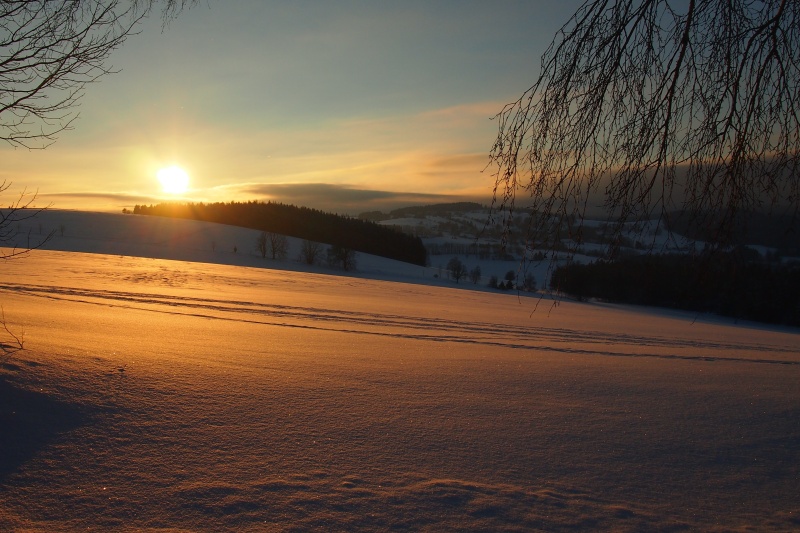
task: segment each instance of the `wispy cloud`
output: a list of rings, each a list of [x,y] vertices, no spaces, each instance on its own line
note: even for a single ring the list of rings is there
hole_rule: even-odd
[[[352,214],[375,210],[386,211],[406,206],[414,205],[463,201],[482,201],[481,198],[459,195],[412,193],[414,192],[396,192],[381,190],[356,188],[351,186],[326,183],[307,183],[301,184],[283,183],[281,184],[253,184],[242,186],[241,192],[259,197],[263,199],[296,205],[310,206],[327,211]]]
[[[37,195],[37,206],[50,206],[61,209],[75,209],[105,211],[120,211],[124,208],[131,208],[137,204],[152,204],[165,200],[155,196],[137,195],[120,193],[98,192],[57,192]]]

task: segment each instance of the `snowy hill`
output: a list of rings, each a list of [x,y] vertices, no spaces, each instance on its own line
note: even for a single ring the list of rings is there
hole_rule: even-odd
[[[288,238],[289,246],[285,259],[275,260],[261,257],[257,250],[258,231],[239,227],[192,220],[161,217],[49,209],[16,224],[14,243],[3,243],[20,247],[35,247],[44,240],[41,249],[142,257],[249,267],[367,277],[378,280],[391,280],[422,284],[453,285],[434,267],[424,267],[359,252],[356,257],[356,271],[348,272],[325,265],[323,259],[314,265],[309,265],[299,259],[302,243],[301,239]]]
[[[357,253],[356,272],[333,270],[324,263],[324,246],[321,260],[312,266],[300,260],[301,239],[289,238],[288,254],[281,260],[263,259],[256,249],[259,231],[214,223],[162,217],[49,209],[32,218],[16,224],[15,244],[20,247],[35,246],[49,235],[42,249],[124,255],[275,269],[355,275],[377,279],[485,290],[496,281],[514,278],[518,286],[527,278],[535,280],[537,289],[546,289],[553,269],[566,261],[588,263],[607,256],[609,251],[611,226],[607,221],[585,220],[582,226],[582,243],[562,240],[564,251],[530,250],[525,253],[521,240],[527,230],[527,215],[523,212],[515,215],[511,227],[512,239],[504,248],[501,244],[503,231],[502,222],[489,223],[489,209],[476,204],[458,203],[399,209],[388,213],[363,213],[361,217],[392,227],[421,238],[428,252],[428,267],[422,267],[362,253]],[[655,222],[632,226],[622,236],[617,252],[622,255],[635,255],[649,252],[688,253],[702,249],[704,243],[668,233]],[[454,257],[460,261],[468,274],[479,270],[480,276],[465,276],[457,282],[451,279],[448,264]],[[763,257],[775,253],[775,249],[755,243],[750,248]]]
[[[582,263],[609,258],[613,248],[614,257],[636,256],[648,253],[671,254],[692,254],[703,250],[706,244],[697,230],[694,237],[687,236],[689,231],[686,217],[677,213],[671,214],[672,231],[667,230],[665,222],[656,220],[627,224],[619,235],[615,235],[615,224],[610,220],[590,219],[573,222],[573,227],[561,234],[580,233],[580,241],[562,238],[557,249],[524,249],[530,216],[524,209],[517,212],[508,222],[492,216],[489,208],[478,204],[456,203],[400,209],[388,213],[372,212],[360,215],[384,225],[390,225],[422,239],[428,251],[431,265],[442,267],[453,255],[470,264],[479,265],[484,273],[504,274],[510,269],[535,272],[540,286],[546,285],[549,267],[567,260]],[[746,228],[742,227],[732,240],[761,258],[773,261],[792,261],[797,259],[798,244],[793,232],[796,223],[779,216],[754,215]],[[511,236],[503,247],[503,235],[507,230]]]
[[[45,249],[3,264],[0,275],[0,531],[554,531],[577,530],[620,531],[792,531],[798,527],[797,481],[800,477],[800,393],[800,359],[797,330],[762,327],[677,312],[599,303],[547,302],[496,292],[455,290],[484,286],[434,277],[436,270],[359,254],[357,273],[296,261],[297,241],[284,261],[264,259],[254,250],[257,231],[186,220],[52,210],[19,226],[20,236],[36,240],[54,232]]]

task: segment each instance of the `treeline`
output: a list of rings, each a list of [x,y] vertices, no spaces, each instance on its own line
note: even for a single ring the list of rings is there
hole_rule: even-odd
[[[615,261],[600,261],[587,265],[573,264],[557,268],[550,279],[551,288],[581,300],[593,298],[614,302],[666,307],[701,312],[708,312],[739,319],[786,325],[800,326],[800,265],[796,263],[787,265],[771,264],[734,252],[698,258],[675,254],[631,257]]]
[[[341,247],[423,266],[427,263],[427,253],[421,239],[400,232],[394,229],[371,222],[324,212],[314,209],[277,203],[251,202],[208,203],[165,203],[154,205],[135,205],[133,214],[192,219],[231,225],[280,234]]]

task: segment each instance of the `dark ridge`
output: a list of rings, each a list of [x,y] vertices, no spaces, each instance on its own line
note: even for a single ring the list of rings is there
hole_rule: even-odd
[[[324,212],[309,208],[270,202],[254,202],[204,203],[164,203],[150,206],[138,205],[134,206],[134,214],[190,219],[224,224],[280,234],[327,244],[423,266],[427,260],[427,252],[420,238],[403,233],[391,227],[384,226],[368,221]]]
[[[681,309],[705,313],[713,313],[738,319],[793,326],[800,326],[800,263],[773,263],[760,258],[757,252],[741,247],[731,252],[712,254],[696,257],[674,254],[627,257],[616,261],[599,261],[589,264],[571,264],[557,268],[551,278],[551,288],[581,300],[592,298],[606,301]]]
[[[458,202],[454,203],[448,203],[405,207],[396,209],[391,211],[387,214],[380,211],[372,211],[359,214],[360,219],[379,221],[401,218],[435,216],[443,216],[458,213],[465,213],[486,210],[481,204],[473,202]]]
[[[742,212],[733,217],[730,232],[721,236],[713,230],[722,224],[719,215],[708,213],[693,213],[686,211],[678,211],[669,214],[669,231],[695,240],[709,242],[720,242],[724,245],[734,246],[745,245],[759,245],[773,248],[782,256],[800,256],[800,217],[794,214],[769,214],[754,212]]]

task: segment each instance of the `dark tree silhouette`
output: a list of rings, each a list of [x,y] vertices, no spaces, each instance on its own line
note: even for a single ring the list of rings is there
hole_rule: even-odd
[[[800,326],[800,263],[767,262],[755,251],[742,246],[726,252],[717,253],[706,262],[704,271],[697,269],[693,259],[682,255],[656,254],[624,258],[617,261],[601,261],[584,265],[575,263],[558,267],[554,271],[550,283],[551,289],[580,300],[591,298],[632,304],[667,307],[713,313],[743,319],[795,326]]]
[[[288,238],[284,235],[273,232],[266,232],[269,255],[270,253],[272,260],[285,259],[288,254],[289,246]]]
[[[314,265],[320,261],[323,249],[322,245],[317,242],[305,239],[302,243],[300,253],[300,260],[309,265]]]
[[[261,232],[256,239],[256,250],[258,251],[262,258],[266,258],[267,253],[268,251],[268,247],[267,243],[268,241],[266,232]]]
[[[356,269],[356,253],[353,249],[334,244],[329,247],[327,251],[327,258],[329,266],[341,268],[346,271],[351,271]]]
[[[604,207],[608,217],[617,221],[616,234],[620,236],[626,223],[658,218],[668,226],[671,211],[688,213],[694,225],[710,228],[715,245],[725,244],[732,230],[756,210],[782,210],[797,218],[800,193],[800,3],[795,0],[683,0],[588,0],[561,29],[542,57],[539,77],[524,94],[496,115],[499,131],[490,156],[495,183],[494,216],[510,221],[519,194],[528,193],[532,210],[528,248],[553,248],[565,237],[578,244],[587,208]]]
[[[448,261],[447,265],[447,269],[451,278],[457,282],[455,283],[459,283],[462,278],[467,275],[467,268],[465,264],[457,257],[453,257]]]
[[[268,254],[274,260],[281,259],[285,259],[288,254],[289,246],[288,238],[284,235],[272,232],[261,231],[256,240],[256,249],[262,258],[266,258]]]
[[[480,266],[476,265],[474,268],[469,271],[469,277],[473,284],[477,284],[481,279],[481,275],[482,275]]]

